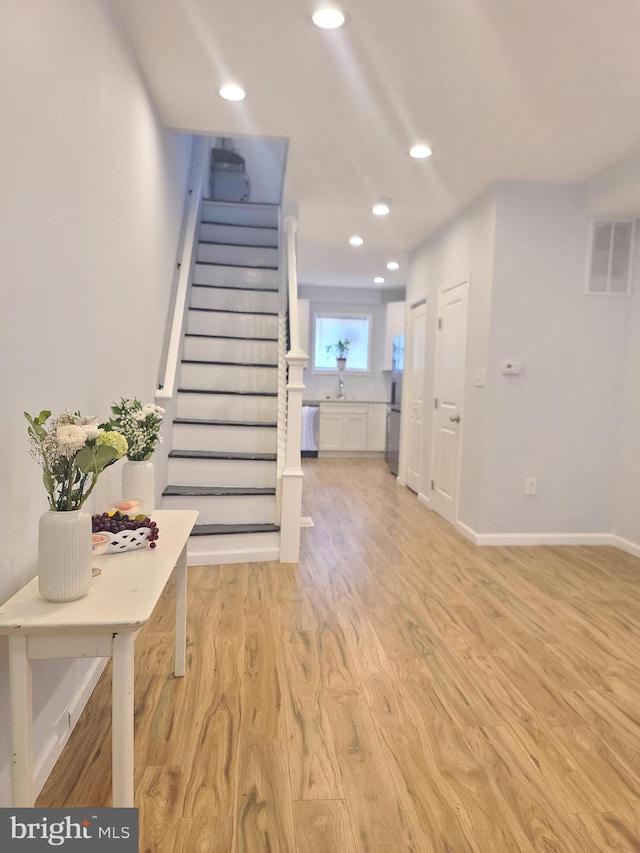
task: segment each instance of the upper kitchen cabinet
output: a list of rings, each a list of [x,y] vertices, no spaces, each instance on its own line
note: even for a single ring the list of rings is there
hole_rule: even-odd
[[[400,302],[390,302],[386,304],[385,325],[385,340],[383,370],[389,370],[402,369],[401,364],[398,363],[398,357],[404,353],[405,313],[405,301]],[[403,353],[398,352],[400,347]],[[395,353],[394,350],[394,341],[395,343]]]

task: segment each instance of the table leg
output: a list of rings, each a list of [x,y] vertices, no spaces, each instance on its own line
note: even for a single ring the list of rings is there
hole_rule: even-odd
[[[32,671],[28,655],[28,639],[26,635],[9,637],[10,695],[11,729],[12,735],[12,769],[13,807],[34,807],[33,752]]]
[[[174,672],[177,677],[185,676],[186,664],[186,633],[187,611],[187,547],[186,543],[176,564],[176,613],[175,636],[175,657]]]
[[[134,807],[134,652],[135,632],[126,632],[113,635],[112,728],[112,803],[114,807]]]

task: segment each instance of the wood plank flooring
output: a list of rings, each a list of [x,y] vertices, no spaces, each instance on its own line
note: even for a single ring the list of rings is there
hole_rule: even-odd
[[[191,568],[189,583],[188,668],[184,680],[172,677],[173,588],[169,588],[136,643],[136,802],[140,809],[141,850],[168,853],[353,853],[361,851],[463,853],[640,851],[640,561],[609,547],[476,548],[399,486],[379,460],[305,460],[304,511],[316,525],[303,531],[301,565],[253,564]],[[110,673],[107,669],[39,799],[40,806],[110,806]]]

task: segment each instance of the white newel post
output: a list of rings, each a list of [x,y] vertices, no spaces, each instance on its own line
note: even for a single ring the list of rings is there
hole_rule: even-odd
[[[280,562],[299,562],[303,475],[301,464],[302,402],[304,388],[303,371],[308,362],[308,355],[301,350],[292,350],[287,355],[289,381],[287,385],[287,438],[285,467],[282,474],[281,541]]]

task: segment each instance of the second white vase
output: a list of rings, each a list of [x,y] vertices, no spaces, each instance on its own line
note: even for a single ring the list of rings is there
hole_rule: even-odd
[[[154,466],[152,460],[142,461],[126,460],[123,465],[122,472],[122,497],[126,499],[139,499],[143,502],[138,512],[149,516],[155,508],[155,475]]]

